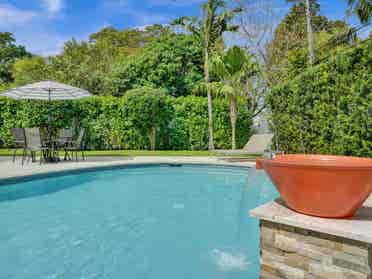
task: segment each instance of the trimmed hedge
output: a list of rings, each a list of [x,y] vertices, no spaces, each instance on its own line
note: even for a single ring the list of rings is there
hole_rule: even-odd
[[[170,125],[169,133],[170,146],[176,150],[208,150],[208,121],[207,98],[203,97],[187,96],[189,97],[181,97],[173,99],[174,115]],[[214,133],[215,147],[218,149],[231,149],[231,128],[229,102],[224,99],[216,99],[213,101]],[[240,104],[238,110],[237,133],[237,147],[239,148],[244,146],[252,133],[251,128],[253,123],[251,114],[244,104]]]
[[[51,110],[54,125],[57,129],[71,126],[75,119],[82,126],[87,128],[87,138],[88,148],[96,150],[121,149],[137,150],[142,149],[150,149],[150,138],[148,132],[153,125],[156,127],[156,149],[165,150],[206,150],[208,146],[208,135],[207,98],[193,96],[174,98],[162,93],[161,90],[154,90],[142,89],[145,93],[136,90],[132,93],[128,92],[122,97],[93,97],[76,101],[53,102]],[[40,101],[16,101],[0,97],[0,147],[12,147],[12,137],[10,131],[11,127],[47,127],[48,104]],[[214,101],[215,148],[231,148],[231,128],[229,116],[229,104],[227,100],[218,99]],[[238,147],[242,147],[247,141],[251,134],[252,118],[246,106],[243,104],[239,106],[239,117],[237,125],[237,141]],[[146,94],[154,94],[151,98],[146,97]]]
[[[275,142],[279,145],[279,149],[293,153],[316,153],[372,157],[372,38],[355,47],[341,51],[327,61],[306,71],[295,79],[274,89],[267,100],[272,113],[271,117],[272,127],[275,134]]]

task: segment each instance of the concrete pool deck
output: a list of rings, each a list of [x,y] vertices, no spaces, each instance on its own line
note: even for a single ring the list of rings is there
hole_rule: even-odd
[[[149,156],[139,156],[137,157],[88,157],[88,160],[75,162],[76,161],[63,161],[59,163],[43,164],[27,162],[22,166],[21,162],[19,158],[13,163],[11,157],[0,157],[0,180],[21,177],[68,171],[71,170],[87,169],[104,167],[111,167],[150,164],[204,164],[247,167],[254,167],[256,162],[230,162],[213,157],[171,157]]]

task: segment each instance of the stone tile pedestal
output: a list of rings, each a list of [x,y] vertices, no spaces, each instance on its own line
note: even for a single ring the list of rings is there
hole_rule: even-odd
[[[340,220],[319,218],[307,216],[294,212],[286,207],[282,201],[278,200],[262,206],[252,211],[251,215],[260,218],[260,231],[261,279],[277,279],[281,278],[300,279],[372,279],[372,205],[372,200],[367,201],[364,207],[354,218]]]

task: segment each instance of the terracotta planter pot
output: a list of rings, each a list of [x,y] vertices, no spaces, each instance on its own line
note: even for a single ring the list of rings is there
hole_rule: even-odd
[[[279,155],[273,160],[263,160],[262,163],[265,170],[268,174],[288,207],[301,213],[320,217],[335,218],[344,218],[353,216],[357,210],[361,207],[372,191],[372,159],[352,157],[317,155]]]
[[[261,158],[256,158],[256,169],[258,170],[262,170],[263,168],[263,164],[262,163],[263,159]]]

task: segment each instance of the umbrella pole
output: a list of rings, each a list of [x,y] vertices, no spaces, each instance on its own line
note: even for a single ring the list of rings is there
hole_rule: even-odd
[[[52,161],[52,146],[51,137],[52,139],[51,130],[51,94],[51,90],[49,87],[48,92],[48,133],[47,137],[48,143],[48,148],[47,157],[48,161]]]

